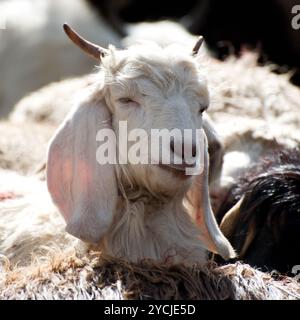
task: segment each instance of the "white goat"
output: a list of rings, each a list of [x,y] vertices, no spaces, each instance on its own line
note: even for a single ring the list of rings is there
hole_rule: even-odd
[[[84,0],[62,0],[58,1],[48,0],[5,0],[0,2],[0,17],[6,21],[6,29],[0,30],[0,66],[1,74],[0,97],[0,117],[6,116],[16,102],[26,94],[51,82],[70,76],[85,74],[91,67],[90,61],[72,50],[72,46],[66,42],[64,36],[56,29],[67,19],[85,32],[89,36],[105,46],[109,43],[119,45],[120,37],[100,18],[96,15]]]
[[[204,263],[207,259],[207,250],[218,253],[226,259],[234,256],[234,250],[219,229],[211,209],[208,190],[208,155],[206,139],[204,150],[204,173],[196,178],[183,174],[182,167],[173,165],[168,166],[136,164],[98,164],[96,157],[97,146],[96,137],[98,130],[105,128],[113,129],[117,137],[119,121],[127,120],[128,130],[142,127],[148,134],[152,128],[181,129],[194,129],[202,127],[202,113],[208,106],[208,90],[199,66],[194,57],[171,46],[163,49],[153,44],[134,46],[126,50],[117,50],[112,46],[108,49],[104,49],[85,40],[65,24],[65,30],[70,39],[90,55],[101,61],[100,71],[95,78],[95,82],[75,108],[67,117],[56,133],[49,146],[47,168],[47,185],[52,198],[67,222],[67,231],[80,239],[98,245],[107,253],[134,261],[145,258],[164,260]],[[202,41],[198,41],[193,52],[197,54]],[[185,209],[183,202],[187,203]]]

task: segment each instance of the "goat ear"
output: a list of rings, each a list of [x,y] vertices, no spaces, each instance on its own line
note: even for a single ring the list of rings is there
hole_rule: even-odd
[[[106,106],[103,102],[88,102],[82,104],[69,115],[58,129],[49,146],[47,160],[47,184],[51,197],[63,216],[67,224],[66,231],[84,241],[94,243],[98,243],[111,225],[117,199],[117,184],[113,164],[99,165],[96,159],[97,144],[96,139],[97,131],[104,128],[111,128],[111,116]]]
[[[218,226],[211,207],[208,182],[209,166],[208,143],[205,135],[204,144],[204,169],[201,175],[198,175],[195,179],[187,195],[188,203],[188,209],[190,214],[198,226],[201,232],[201,239],[208,250],[221,255],[225,259],[234,258],[235,254],[234,250],[228,240],[223,235]]]

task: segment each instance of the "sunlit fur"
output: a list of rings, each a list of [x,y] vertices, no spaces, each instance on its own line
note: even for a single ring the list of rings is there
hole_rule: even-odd
[[[204,263],[207,258],[207,249],[217,252],[225,258],[234,257],[234,252],[230,245],[218,228],[211,209],[208,192],[208,174],[203,174],[200,181],[190,177],[186,178],[182,173],[175,173],[155,165],[99,165],[95,158],[97,144],[95,140],[97,131],[103,128],[113,128],[118,138],[118,125],[120,120],[127,120],[128,131],[139,127],[150,133],[150,129],[202,129],[202,111],[208,107],[208,90],[200,67],[192,56],[173,45],[163,49],[156,45],[150,43],[132,47],[127,50],[119,51],[110,46],[108,55],[102,60],[99,73],[95,75],[95,80],[81,100],[58,130],[50,145],[48,156],[48,187],[53,200],[65,218],[68,232],[85,241],[92,243],[113,255],[135,261],[145,258],[167,261],[197,262]],[[190,208],[190,216],[183,205],[184,196],[192,190],[194,195],[189,198]],[[207,142],[204,147],[205,159],[205,171],[208,171]],[[123,103],[124,98],[131,99],[128,103]],[[202,222],[198,227],[195,220]]]
[[[183,133],[183,129],[194,129],[202,127],[202,117],[200,110],[207,107],[209,98],[206,82],[195,60],[190,56],[181,52],[177,45],[163,49],[156,45],[145,45],[134,46],[125,51],[116,51],[111,47],[111,52],[103,62],[100,74],[104,76],[104,86],[102,90],[105,102],[113,115],[113,128],[118,136],[119,121],[126,120],[129,132],[136,128],[142,128],[150,135],[150,129],[168,129],[179,128]],[[173,194],[177,189],[177,184],[172,190],[174,175],[163,172],[164,179],[151,179],[150,175],[161,175],[163,171],[156,166],[143,165],[127,166],[122,165],[119,169],[124,176],[130,177],[129,185],[135,184],[152,192],[158,189],[157,197],[161,197],[162,191]],[[128,97],[137,102],[125,105],[118,100],[124,97]]]

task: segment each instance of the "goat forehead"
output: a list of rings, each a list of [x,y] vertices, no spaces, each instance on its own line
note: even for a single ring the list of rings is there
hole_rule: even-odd
[[[129,87],[131,88],[136,87],[143,95],[159,93],[168,94],[175,89],[176,91],[185,89],[189,89],[199,93],[204,94],[206,85],[203,76],[200,76],[197,66],[189,61],[182,60],[175,62],[165,61],[165,64],[160,61],[154,61],[128,60],[119,71],[116,75],[116,82],[121,84],[123,88]]]
[[[196,62],[191,59],[185,58],[187,59],[179,58],[175,59],[167,56],[157,57],[159,56],[140,56],[129,58],[128,57],[127,62],[124,67],[124,71],[136,73],[142,75],[149,77],[162,77],[167,79],[176,77],[179,78],[184,78],[185,75],[189,78],[193,78],[197,77],[198,73],[198,67]]]

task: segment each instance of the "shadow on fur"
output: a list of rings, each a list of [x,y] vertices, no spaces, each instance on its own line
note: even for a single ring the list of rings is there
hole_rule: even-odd
[[[254,269],[247,265],[237,263],[221,267],[217,267],[213,262],[204,267],[200,267],[196,264],[190,267],[186,267],[181,264],[171,265],[162,264],[147,260],[137,263],[132,263],[95,253],[88,256],[80,257],[73,253],[68,255],[64,254],[54,256],[46,263],[15,270],[7,262],[3,264],[6,274],[0,272],[0,299],[7,299],[145,299],[202,299],[206,300],[227,299],[300,299],[300,285],[291,278],[285,277],[275,280],[269,275]]]

